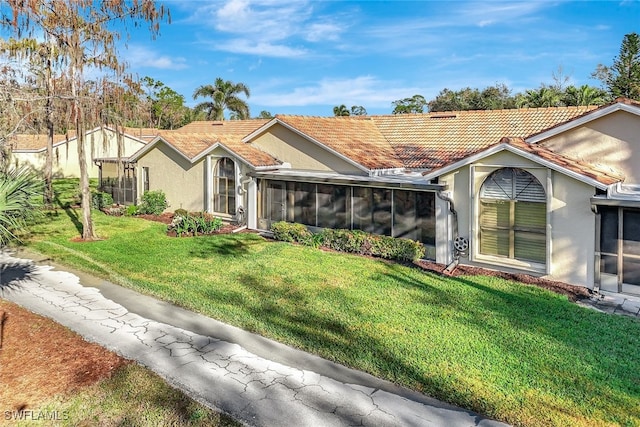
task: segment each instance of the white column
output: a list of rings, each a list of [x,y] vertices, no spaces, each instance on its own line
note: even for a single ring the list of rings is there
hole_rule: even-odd
[[[204,164],[205,170],[205,184],[204,188],[205,192],[204,203],[204,211],[211,213],[212,211],[212,175],[211,156],[206,156]]]

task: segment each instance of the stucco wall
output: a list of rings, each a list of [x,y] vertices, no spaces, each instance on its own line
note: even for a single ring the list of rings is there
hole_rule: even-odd
[[[281,161],[290,163],[293,169],[324,171],[333,171],[342,173],[357,174],[365,174],[362,170],[320,146],[287,129],[279,124],[269,129],[269,131],[253,140],[252,144],[270,154]]]
[[[526,272],[583,286],[592,287],[594,276],[595,218],[590,209],[590,198],[595,192],[594,188],[558,172],[547,169],[536,163],[512,153],[503,151],[440,177],[439,182],[446,183],[454,201],[458,216],[459,235],[470,239],[471,249],[469,258],[462,258],[460,263],[517,272]],[[524,169],[536,176],[547,193],[551,197],[547,207],[549,222],[548,226],[550,262],[541,270],[523,263],[515,263],[510,260],[491,262],[478,255],[478,225],[475,219],[478,209],[477,202],[481,185],[489,174],[500,167],[515,167]]]
[[[93,159],[104,157],[116,158],[118,154],[116,134],[108,130],[104,132],[100,131],[90,132],[87,136],[85,149],[87,169],[90,178],[99,178],[99,168],[94,164]],[[78,178],[80,173],[77,150],[77,139],[71,139],[70,141],[54,146],[53,159],[53,172],[56,177]],[[19,164],[29,164],[37,170],[44,170],[46,151],[27,153],[23,152],[13,153],[13,159]],[[124,136],[121,157],[128,157],[144,146],[143,142]]]
[[[161,190],[165,193],[169,206],[166,211],[174,211],[180,208],[192,211],[202,211],[206,209],[205,202],[205,182],[204,165],[206,161],[202,160],[193,165],[165,144],[160,142],[137,161],[137,176],[139,181],[138,194],[142,196],[142,167],[149,167],[149,191]]]
[[[553,150],[581,160],[596,164],[603,164],[625,174],[625,184],[640,184],[640,116],[622,111],[618,111],[556,136],[539,143]]]

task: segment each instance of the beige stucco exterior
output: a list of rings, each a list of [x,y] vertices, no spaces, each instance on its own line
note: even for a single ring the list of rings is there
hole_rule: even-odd
[[[441,176],[439,182],[447,185],[447,192],[452,196],[458,217],[458,232],[460,236],[468,238],[470,243],[469,256],[461,259],[461,263],[510,271],[518,271],[530,273],[566,282],[589,287],[593,287],[595,238],[595,216],[590,207],[590,199],[595,193],[595,188],[557,171],[542,166],[538,163],[508,151],[501,151]],[[543,265],[495,257],[486,256],[479,254],[478,200],[480,188],[490,173],[503,167],[513,167],[523,169],[535,176],[544,188],[547,196],[547,264]]]
[[[99,178],[99,169],[93,160],[99,158],[118,158],[118,151],[117,136],[112,130],[93,130],[87,134],[85,154],[87,169],[90,178]],[[78,152],[77,139],[74,138],[54,145],[53,160],[53,173],[56,178],[76,178],[80,176],[80,168],[78,158]],[[17,151],[12,153],[12,160],[20,165],[27,164],[39,171],[44,170],[46,159],[46,148],[38,151]],[[120,156],[127,157],[132,155],[144,146],[143,142],[125,134]]]
[[[143,168],[148,168],[149,174],[149,190],[161,190],[165,193],[169,206],[167,210],[185,209],[189,211],[205,211],[205,194],[207,186],[205,180],[205,160],[203,159],[193,164],[163,142],[159,142],[137,161],[138,194],[142,195]]]
[[[236,207],[242,206],[246,208],[255,209],[255,207],[247,207],[247,196],[252,190],[246,177],[251,168],[223,148],[219,147],[194,162],[186,158],[162,141],[157,141],[152,148],[137,160],[136,171],[138,182],[138,194],[143,195],[143,181],[144,177],[143,168],[148,168],[150,191],[160,190],[164,192],[169,204],[167,211],[174,211],[178,209],[183,209],[193,212],[212,212],[223,218],[230,218],[234,215],[226,215],[215,212],[213,208],[213,175],[217,161],[224,157],[231,158],[235,164],[235,189]]]
[[[595,164],[602,164],[614,169],[625,176],[624,184],[633,184],[640,183],[640,121],[636,115],[625,111],[617,111],[552,137],[539,143],[552,150],[580,160]]]
[[[307,170],[312,170],[326,172],[335,172],[351,174],[366,174],[363,169],[346,160],[302,136],[278,124],[270,128],[268,132],[262,134],[251,141],[251,144],[272,155],[273,157],[290,164],[292,169]]]

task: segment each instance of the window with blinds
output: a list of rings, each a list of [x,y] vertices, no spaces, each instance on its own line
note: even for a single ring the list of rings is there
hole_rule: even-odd
[[[503,168],[492,173],[484,182],[480,191],[480,210],[479,214],[480,234],[480,253],[483,254],[544,263],[546,259],[546,197],[544,189],[538,180],[531,174],[521,169],[513,168]]]
[[[214,168],[213,185],[213,208],[214,212],[222,213],[232,215],[236,213],[235,186],[235,164],[232,159],[225,157],[218,160]]]

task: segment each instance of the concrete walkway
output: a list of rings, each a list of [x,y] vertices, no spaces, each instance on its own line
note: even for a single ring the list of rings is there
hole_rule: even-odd
[[[55,270],[51,264],[30,254],[15,255],[4,252],[0,254],[0,297],[14,302],[32,311],[46,316],[75,331],[87,339],[148,367],[197,400],[250,426],[453,426],[505,426],[499,423],[376,378],[222,323],[87,275]]]

